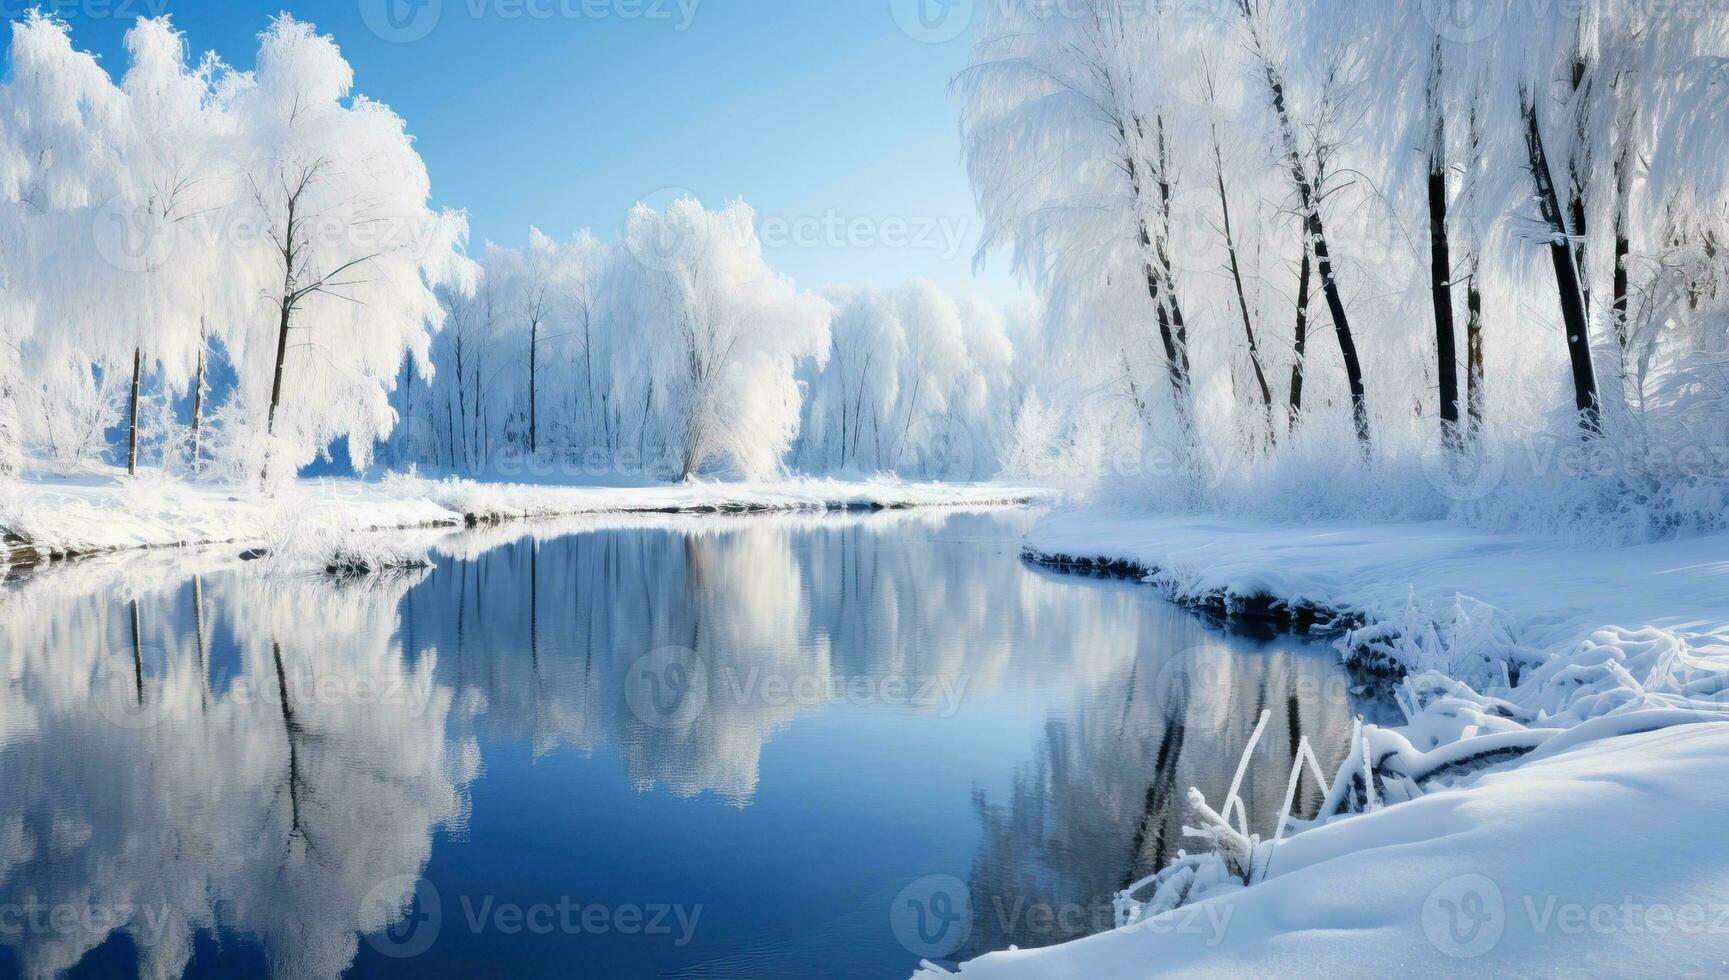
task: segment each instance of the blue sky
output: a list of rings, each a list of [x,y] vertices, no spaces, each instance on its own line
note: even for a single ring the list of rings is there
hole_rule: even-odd
[[[661,205],[685,189],[712,205],[740,196],[757,208],[771,262],[804,286],[871,281],[887,286],[921,274],[952,290],[1004,301],[1016,292],[1001,258],[975,276],[971,263],[979,225],[961,158],[956,106],[945,88],[967,55],[958,20],[943,21],[940,0],[282,0],[48,0],[73,25],[75,44],[99,54],[115,76],[125,69],[121,37],[136,15],[168,12],[196,50],[215,49],[230,65],[251,68],[255,35],[280,8],[334,35],[356,71],[357,91],[389,104],[405,118],[430,169],[437,203],[470,211],[473,251],[487,240],[520,245],[531,223],[561,238],[585,226],[609,238],[636,200]],[[0,0],[0,9],[14,15],[25,0]]]

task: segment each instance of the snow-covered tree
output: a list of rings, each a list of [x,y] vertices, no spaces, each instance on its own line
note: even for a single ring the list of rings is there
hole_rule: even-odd
[[[336,439],[345,437],[357,468],[369,462],[372,443],[388,435],[397,419],[388,395],[404,357],[411,357],[424,378],[431,375],[430,341],[445,318],[436,287],[470,288],[475,268],[460,252],[466,235],[466,216],[429,207],[430,181],[400,118],[381,104],[351,93],[353,73],[332,39],[283,14],[261,35],[256,74],[233,92],[231,108],[244,123],[245,184],[232,227],[237,261],[267,298],[268,316],[255,316],[230,348],[241,382],[236,402],[261,439],[230,442],[250,449],[236,462],[245,473],[291,473]]]
[[[712,462],[754,477],[774,472],[798,431],[802,396],[794,373],[800,358],[827,358],[831,309],[824,300],[803,291],[766,264],[754,226],[754,211],[739,201],[712,212],[688,197],[659,212],[640,205],[631,211],[621,235],[626,255],[614,264],[613,294],[620,300],[611,325],[617,339],[632,338],[625,350],[615,339],[614,386],[624,404],[640,407],[636,420],[641,430],[652,430],[669,453],[677,475],[690,479]],[[680,243],[674,261],[653,260],[666,255],[666,242]]]

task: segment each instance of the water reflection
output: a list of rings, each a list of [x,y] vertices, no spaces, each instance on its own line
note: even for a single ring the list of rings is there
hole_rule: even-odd
[[[218,929],[256,940],[278,976],[334,976],[353,961],[359,934],[388,924],[364,917],[360,899],[385,879],[418,872],[430,856],[432,831],[462,821],[463,756],[444,737],[453,692],[433,682],[433,658],[408,659],[395,639],[395,603],[412,585],[407,580],[342,589],[311,582],[270,582],[231,570],[182,578],[162,561],[126,565],[105,581],[81,571],[28,581],[6,596],[0,733],[0,904],[12,912],[0,940],[15,948],[23,974],[45,977],[69,969],[118,931],[137,948],[140,974],[174,977],[187,968],[196,931]]]
[[[1166,637],[1179,647],[1144,648],[1132,659],[1109,670],[1106,683],[1078,701],[1070,715],[1049,721],[1031,762],[1019,773],[1004,799],[975,799],[984,836],[968,882],[975,908],[972,951],[1047,945],[1108,928],[1113,924],[1111,898],[1117,891],[1169,864],[1181,850],[1198,844],[1183,835],[1188,787],[1200,788],[1216,808],[1231,782],[1246,738],[1265,710],[1273,715],[1239,792],[1255,832],[1270,836],[1284,800],[1287,779],[1302,736],[1329,762],[1345,755],[1351,731],[1346,678],[1332,661],[1281,643],[1238,638],[1260,648],[1252,658],[1233,653],[1197,620],[1172,629]],[[1296,810],[1306,816],[1318,800],[1318,789],[1306,783]]]
[[[1163,864],[1180,845],[1182,795],[1191,784],[1219,794],[1263,706],[1279,720],[1243,795],[1263,826],[1277,808],[1296,735],[1337,756],[1350,729],[1349,701],[1333,660],[1285,641],[1224,636],[1137,587],[1052,576],[1015,560],[1025,513],[1001,512],[723,520],[650,519],[472,530],[435,540],[435,572],[348,584],[267,575],[226,555],[149,555],[42,570],[0,592],[0,971],[50,977],[79,965],[159,976],[231,971],[251,955],[280,977],[423,973],[433,968],[593,969],[598,975],[735,972],[763,975],[830,969],[906,975],[919,958],[894,940],[889,898],[912,877],[941,872],[968,878],[976,911],[969,948],[1050,943],[1108,922],[1109,892]],[[693,942],[675,948],[626,936],[515,936],[463,926],[454,907],[424,959],[396,960],[371,938],[409,913],[421,876],[444,893],[526,899],[581,891],[589,902],[655,898],[710,907]],[[643,705],[644,675],[700,685],[700,706],[662,717]],[[1085,910],[1048,921],[1033,907]]]

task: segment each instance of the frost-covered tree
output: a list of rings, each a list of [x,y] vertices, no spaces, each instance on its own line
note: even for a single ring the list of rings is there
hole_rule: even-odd
[[[0,327],[14,373],[11,398],[22,421],[18,439],[41,446],[60,465],[82,465],[102,450],[100,436],[118,408],[110,375],[131,365],[130,351],[120,358],[110,342],[116,334],[109,312],[115,293],[107,279],[76,289],[92,257],[91,234],[95,217],[124,184],[123,155],[129,128],[128,101],[93,57],[74,48],[65,22],[33,12],[11,24],[10,74],[0,89],[0,197],[9,219],[6,279],[10,322]]]
[[[625,253],[614,265],[613,295],[619,298],[612,325],[616,338],[632,337],[632,343],[614,359],[614,388],[636,414],[639,433],[653,432],[683,479],[693,478],[708,464],[717,463],[754,477],[774,472],[798,431],[802,395],[795,376],[798,359],[827,357],[830,306],[766,265],[754,226],[754,211],[739,201],[712,212],[688,197],[659,212],[639,205],[628,216],[621,236]]]
[[[128,104],[130,125],[123,164],[127,187],[104,204],[96,219],[94,253],[107,265],[93,270],[89,280],[114,300],[110,326],[121,349],[131,340],[132,377],[128,391],[128,473],[137,473],[141,377],[147,364],[172,391],[203,384],[208,315],[215,311],[223,321],[243,315],[245,299],[234,294],[224,268],[227,260],[213,222],[226,212],[234,190],[232,119],[216,97],[225,69],[211,54],[194,67],[188,65],[186,41],[166,19],[142,19],[125,35],[130,61],[121,85]]]
[[[962,100],[968,162],[985,224],[980,249],[1012,247],[1018,271],[1045,293],[1052,306],[1095,308],[1087,336],[1121,371],[1120,382],[1138,403],[1145,404],[1142,352],[1151,336],[1178,415],[1187,415],[1192,372],[1187,325],[1173,258],[1173,196],[1176,179],[1168,121],[1172,91],[1160,61],[1142,57],[1166,32],[1156,16],[1129,16],[1113,0],[1085,0],[1052,12],[1038,5],[988,4],[976,21],[971,64],[955,81]]]
[[[807,468],[861,473],[892,472],[911,477],[973,479],[995,474],[1004,434],[1004,407],[1010,395],[1014,351],[1002,315],[976,302],[959,303],[927,280],[916,279],[893,291],[860,286],[832,291],[829,298],[836,308],[827,363],[812,364],[798,459]]]
[[[232,95],[232,109],[244,122],[246,192],[237,207],[234,228],[239,262],[258,283],[272,315],[254,318],[230,348],[241,382],[236,400],[249,423],[262,422],[261,439],[232,446],[257,446],[238,460],[244,472],[292,472],[335,439],[345,437],[357,468],[369,462],[372,443],[388,435],[396,420],[388,392],[406,355],[425,377],[431,375],[430,338],[444,318],[436,287],[470,288],[474,267],[460,252],[467,231],[464,215],[429,207],[430,181],[400,118],[380,103],[350,95],[354,76],[333,40],[284,14],[261,35],[256,73]]]

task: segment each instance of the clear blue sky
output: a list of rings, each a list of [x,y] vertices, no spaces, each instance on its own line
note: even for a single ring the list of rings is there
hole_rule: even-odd
[[[437,203],[470,211],[473,252],[486,240],[520,245],[531,223],[561,238],[584,226],[610,238],[633,202],[666,203],[672,188],[689,189],[710,205],[741,196],[760,211],[771,262],[806,287],[867,280],[888,286],[921,274],[952,290],[1003,300],[1015,292],[1003,261],[995,258],[975,280],[971,262],[979,224],[961,160],[956,108],[945,87],[965,60],[965,39],[916,40],[900,28],[909,0],[681,0],[596,0],[57,0],[79,47],[96,52],[116,77],[125,69],[121,36],[137,14],[168,12],[196,50],[215,49],[229,64],[250,69],[258,30],[281,8],[333,35],[356,71],[357,91],[388,104],[405,118],[430,169]],[[14,15],[26,0],[0,0],[0,9]],[[397,35],[383,15],[393,10],[405,26]]]

